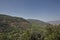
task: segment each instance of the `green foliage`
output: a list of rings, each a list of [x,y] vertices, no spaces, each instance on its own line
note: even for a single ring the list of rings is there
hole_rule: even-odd
[[[32,37],[32,39],[30,40],[60,40],[60,25],[52,25],[50,24],[44,27],[41,27],[37,25],[32,25],[33,27],[32,28],[32,32],[33,30],[32,34],[33,32]],[[42,36],[40,38],[35,36],[38,36],[38,33]],[[33,33],[35,30],[36,32],[37,33]],[[40,32],[41,33],[39,33],[39,32]]]
[[[2,22],[2,24],[0,21],[0,40],[60,40],[60,25],[50,25],[50,24],[44,27],[43,27],[36,25],[33,24],[29,30],[25,30],[21,29],[18,25],[16,26],[12,26],[6,23]]]
[[[9,24],[5,23],[1,22],[3,23],[0,22],[0,40],[28,40],[30,36],[30,29],[28,30],[23,29],[23,30],[19,27],[21,26],[16,25],[18,26],[10,26]]]

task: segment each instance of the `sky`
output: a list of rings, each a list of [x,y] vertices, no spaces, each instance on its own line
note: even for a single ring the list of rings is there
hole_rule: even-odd
[[[2,14],[14,16],[21,17],[27,19],[35,19],[45,21],[53,21],[60,20],[60,0],[0,0],[0,14]]]

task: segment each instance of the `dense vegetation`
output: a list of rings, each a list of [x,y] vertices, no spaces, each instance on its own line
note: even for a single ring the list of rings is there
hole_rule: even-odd
[[[2,17],[0,14],[0,40],[60,40],[60,25],[53,25],[49,24],[45,26],[41,26],[36,24],[32,24],[24,19],[22,18],[14,17],[3,15]]]

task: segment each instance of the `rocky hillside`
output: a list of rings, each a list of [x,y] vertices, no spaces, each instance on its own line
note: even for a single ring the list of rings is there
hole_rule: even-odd
[[[18,26],[22,28],[25,28],[30,26],[30,23],[26,20],[22,18],[18,17],[13,17],[8,15],[4,15],[0,14],[0,23],[6,23],[10,25],[11,26]]]

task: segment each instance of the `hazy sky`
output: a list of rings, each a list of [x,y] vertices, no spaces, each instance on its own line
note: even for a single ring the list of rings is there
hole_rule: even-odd
[[[60,20],[60,0],[0,0],[0,14],[5,14],[15,16],[22,17],[28,19],[38,19],[43,21],[47,21]]]

